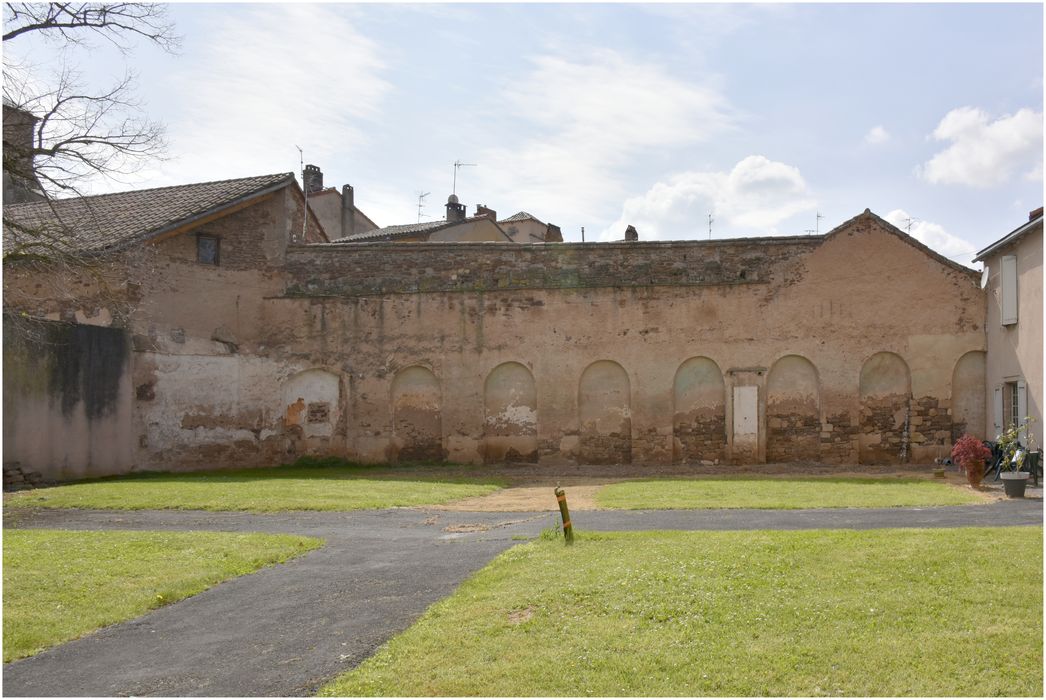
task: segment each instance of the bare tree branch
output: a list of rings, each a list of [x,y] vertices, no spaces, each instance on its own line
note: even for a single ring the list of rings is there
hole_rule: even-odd
[[[175,34],[173,25],[168,18],[166,5],[146,3],[7,3],[5,7],[3,42],[34,32],[56,35],[65,43],[79,43],[85,34],[100,35],[124,52],[131,48],[123,39],[141,37],[167,51],[175,51],[180,43],[180,37]]]

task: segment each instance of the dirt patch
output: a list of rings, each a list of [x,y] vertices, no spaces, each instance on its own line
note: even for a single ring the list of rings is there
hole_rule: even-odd
[[[527,621],[533,617],[535,610],[534,606],[528,606],[527,608],[520,610],[513,611],[508,614],[508,619],[511,624],[517,625]]]

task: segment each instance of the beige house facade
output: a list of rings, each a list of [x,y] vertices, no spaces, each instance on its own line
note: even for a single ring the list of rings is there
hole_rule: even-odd
[[[1028,417],[1033,419],[1029,432],[1038,448],[1043,444],[1043,211],[1041,207],[1029,213],[1029,220],[980,252],[976,259],[985,265],[984,284],[987,301],[986,318],[987,348],[985,375],[986,404],[990,409],[985,429],[989,440],[1007,427]]]
[[[121,471],[280,464],[307,454],[334,455],[364,462],[439,460],[473,463],[597,464],[601,463],[747,465],[781,462],[856,464],[926,463],[948,454],[952,441],[971,426],[985,426],[985,304],[978,273],[943,258],[867,210],[825,235],[700,241],[493,245],[488,241],[331,241],[317,216],[303,217],[301,190],[278,178],[235,187],[266,193],[229,196],[212,216],[167,222],[164,236],[112,228],[102,234],[125,241],[112,266],[113,286],[101,291],[88,282],[49,286],[32,269],[5,275],[5,311],[75,323],[86,320],[127,333],[127,369],[119,369]],[[5,390],[5,462],[20,461],[57,479],[99,474],[111,465],[35,455],[19,438],[33,423],[18,412],[28,396],[60,413],[61,398],[27,382],[23,392]],[[200,261],[200,237],[219,239],[220,258]],[[497,227],[494,215],[477,217]]]

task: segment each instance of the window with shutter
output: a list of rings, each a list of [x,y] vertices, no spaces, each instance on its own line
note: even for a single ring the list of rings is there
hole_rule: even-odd
[[[1018,319],[1017,282],[1017,256],[1003,256],[1001,270],[1001,312],[1001,321],[1002,325],[1016,324]]]

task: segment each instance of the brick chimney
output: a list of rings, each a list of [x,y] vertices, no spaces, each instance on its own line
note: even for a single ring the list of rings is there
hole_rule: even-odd
[[[308,194],[312,194],[323,190],[323,174],[318,165],[306,164],[302,176],[303,189]]]
[[[458,222],[463,221],[466,217],[466,205],[460,204],[458,198],[454,193],[448,197],[446,208],[446,220],[449,222]]]
[[[351,185],[345,184],[342,188],[341,227],[341,236],[343,237],[351,235],[355,233],[355,218],[354,191]]]
[[[549,223],[546,227],[545,242],[563,242],[561,230],[559,226]]]
[[[1043,216],[1044,209],[1040,205],[1040,207],[1030,212],[1029,213],[1029,221],[1035,220],[1037,218]]]
[[[485,216],[492,221],[496,222],[497,220],[496,211],[487,207],[486,205],[482,205],[478,204],[476,207],[476,216]]]
[[[632,225],[628,225],[625,232],[625,242],[637,242],[639,238],[637,229]]]

